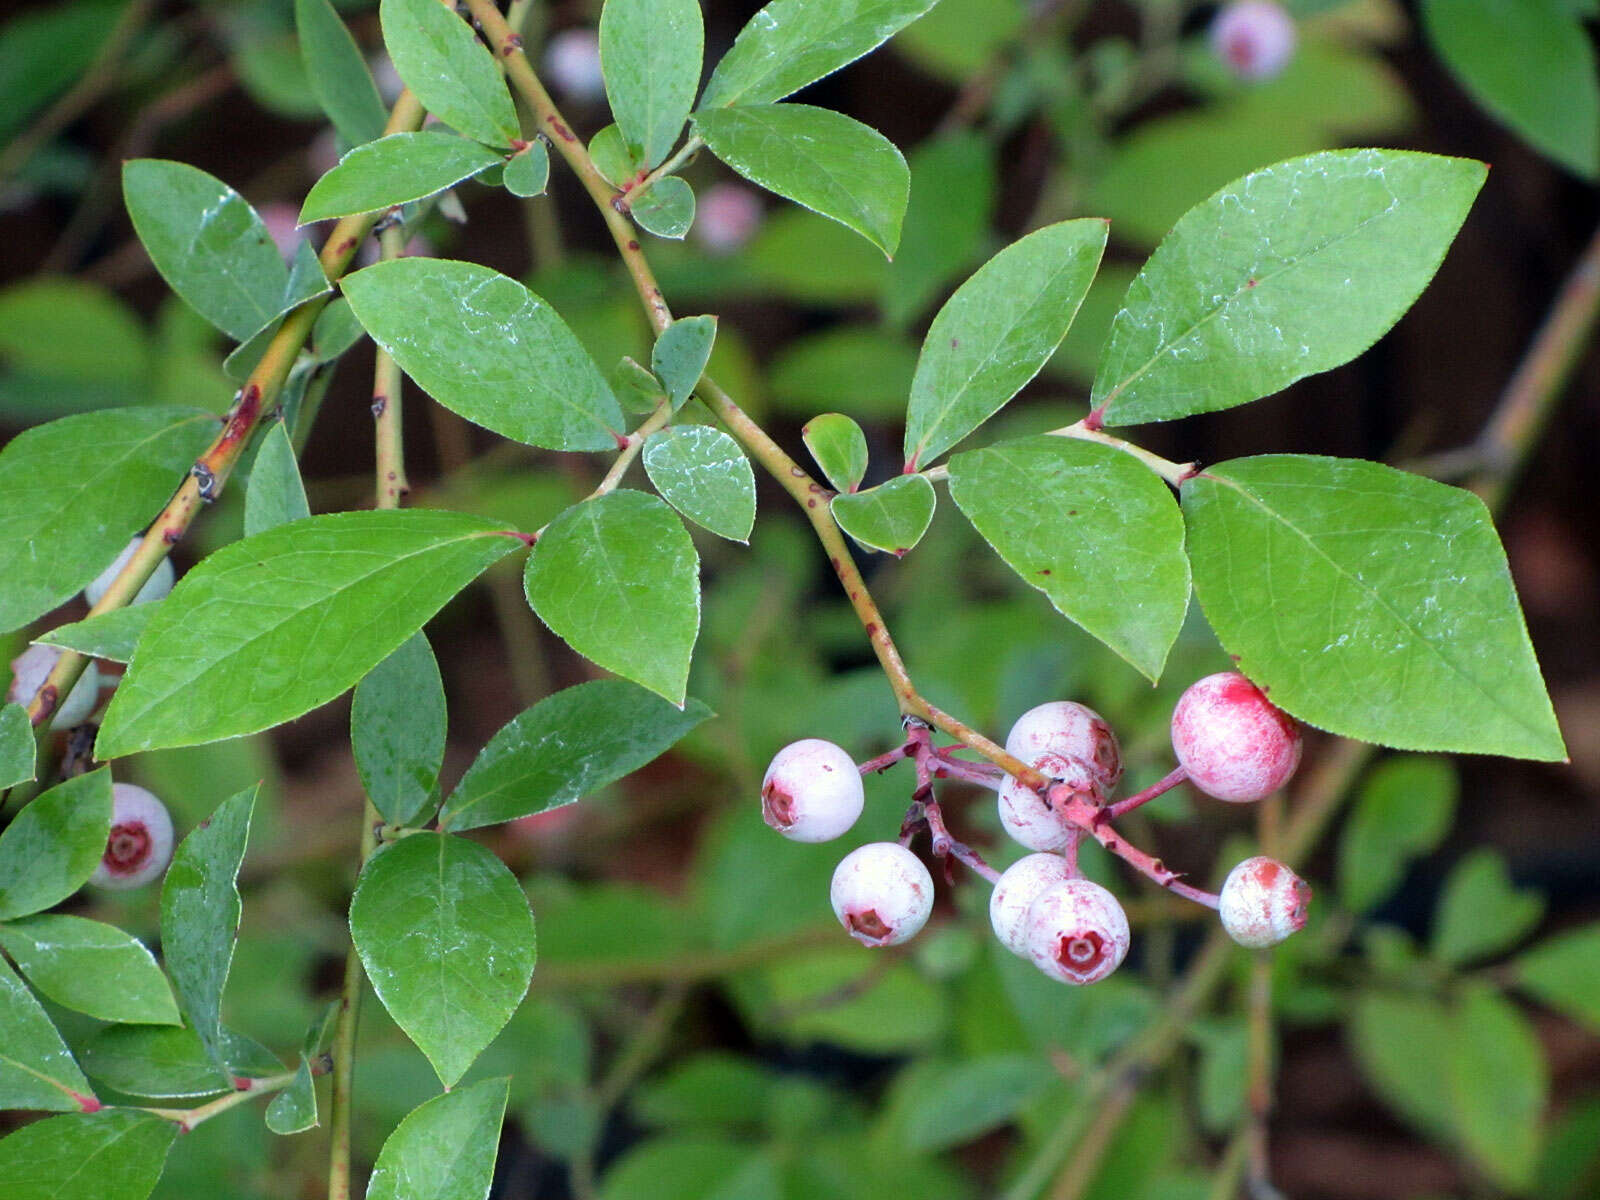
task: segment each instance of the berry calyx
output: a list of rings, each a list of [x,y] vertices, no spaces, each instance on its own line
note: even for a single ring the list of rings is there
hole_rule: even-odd
[[[1014,954],[1027,957],[1026,918],[1033,901],[1047,888],[1073,878],[1071,869],[1063,857],[1049,853],[1034,853],[1020,859],[1000,875],[991,894],[989,910],[993,929],[1000,942]]]
[[[1051,807],[1043,797],[1013,777],[1007,777],[999,792],[998,811],[1002,825],[1010,836],[1027,848],[1038,851],[1057,851],[1065,848],[1076,835],[1076,827],[1061,813]],[[1067,784],[1075,793],[1098,797],[1097,775],[1089,765],[1081,760],[1044,752],[1026,761],[1038,771],[1054,780]]]
[[[99,602],[123,568],[130,561],[144,538],[135,536],[107,568],[84,588],[84,599],[92,606]],[[141,604],[161,600],[169,594],[175,582],[175,571],[169,559],[163,558],[150,577],[141,587],[129,604]]]
[[[862,813],[865,795],[860,774],[851,756],[841,747],[824,739],[803,739],[782,748],[770,763],[762,783],[762,807],[764,822],[790,840],[813,843],[831,840],[848,831]]]
[[[1036,896],[1027,913],[1024,928],[1027,955],[1042,972],[1059,981],[1077,986],[1097,982],[1112,973],[1123,961],[1130,943],[1130,930],[1125,913],[1116,898],[1103,887],[1085,879],[1072,879],[1046,887]]]
[[[1175,707],[1171,723],[1172,746],[1191,782],[1203,792],[1218,799],[1239,803],[1258,801],[1285,784],[1299,765],[1302,738],[1295,720],[1270,703],[1263,692],[1238,672],[1224,672],[1203,678],[1187,688]]]
[[[921,930],[931,912],[934,895],[933,881],[926,867],[913,853],[896,842],[876,842],[859,847],[840,861],[831,879],[830,898],[835,914],[851,936],[866,946],[886,946],[905,942]]]
[[[1008,734],[1005,745],[1007,752],[1030,765],[1041,754],[1049,753],[1087,763],[1093,768],[1101,786],[1108,791],[1115,786],[1122,773],[1120,749],[1117,739],[1109,724],[1092,709],[1073,701],[1057,701],[1039,705],[1025,712],[1015,723]]]
[[[131,784],[117,783],[113,785],[113,814],[106,849],[89,880],[92,885],[111,890],[127,890],[151,882],[164,872],[172,857],[174,834],[171,818],[162,802],[148,790]]]
[[[14,676],[5,697],[8,703],[29,704],[48,677],[63,652],[59,648],[46,645],[31,645],[10,663]],[[51,719],[51,726],[65,729],[82,723],[90,714],[98,701],[102,680],[96,665],[91,660],[65,700],[59,702]]]
[[[1277,945],[1305,926],[1312,893],[1310,886],[1283,863],[1266,856],[1257,856],[1242,861],[1229,874],[1221,890],[1218,910],[1224,929],[1240,945],[1258,949]]]
[[[1296,29],[1293,19],[1282,6],[1269,0],[1240,0],[1226,6],[1217,16],[1210,27],[1209,38],[1213,53],[1236,76],[1247,81],[1258,82],[1273,78],[1283,71],[1293,54],[1296,42]]]

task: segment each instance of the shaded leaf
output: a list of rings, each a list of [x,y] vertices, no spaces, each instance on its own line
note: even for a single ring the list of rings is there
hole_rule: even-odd
[[[222,1074],[191,1027],[152,1025],[115,1025],[101,1029],[81,1049],[84,1070],[97,1081],[128,1095],[158,1099],[200,1097],[233,1090],[232,1077],[262,1079],[281,1073],[284,1067],[265,1046],[224,1028],[221,1035],[229,1074]]]
[[[28,803],[0,835],[0,920],[8,920],[47,909],[74,893],[87,881],[105,853],[111,824],[112,794],[110,774],[105,767],[61,782]]]
[[[0,1045],[0,1108],[74,1112],[80,1108],[78,1096],[92,1096],[92,1091],[45,1011],[4,959],[0,957],[0,1027],[7,1033]],[[0,1163],[4,1163],[4,1142],[0,1142]],[[0,1167],[0,1181],[6,1178]]]
[[[515,196],[529,198],[542,194],[547,187],[549,175],[549,162],[548,151],[543,141],[533,141],[526,150],[515,155],[506,165],[502,178],[502,185]]]
[[[246,537],[311,515],[293,444],[282,421],[272,423],[260,441],[246,490],[244,528]]]
[[[1413,859],[1433,851],[1449,829],[1458,793],[1458,781],[1452,764],[1446,759],[1407,755],[1387,759],[1374,768],[1364,780],[1351,817],[1344,825],[1339,846],[1339,884],[1342,903],[1356,911],[1363,911],[1387,897],[1400,882],[1405,866]]]
[[[1471,985],[1464,992],[1456,1011],[1453,1032],[1449,1095],[1455,1109],[1458,1133],[1465,1150],[1494,1180],[1509,1191],[1524,1191],[1533,1181],[1543,1140],[1543,1113],[1548,1100],[1549,1080],[1543,1047],[1533,1029],[1515,1006],[1485,985]]]
[[[1480,848],[1458,861],[1446,879],[1434,918],[1432,953],[1438,960],[1457,967],[1505,949],[1522,939],[1538,923],[1545,910],[1544,898],[1539,892],[1515,889],[1503,857],[1493,849]]]
[[[369,672],[356,686],[351,713],[351,740],[357,769],[370,800],[389,823],[406,826],[421,814],[435,797],[446,744],[447,718],[445,694],[437,662],[425,636],[418,632]]]
[[[305,1131],[319,1124],[314,1080],[306,1057],[302,1054],[293,1082],[277,1094],[268,1105],[265,1115],[266,1127],[277,1135],[290,1135]]]
[[[388,120],[385,108],[360,50],[330,0],[295,0],[295,20],[301,56],[310,89],[344,141],[357,146],[381,136]]]
[[[1518,985],[1545,1003],[1584,1023],[1592,1030],[1600,1031],[1600,924],[1590,924],[1546,939],[1519,957],[1511,966]]]
[[[32,780],[35,776],[36,745],[32,726],[25,706],[15,703],[0,704],[0,788],[9,788],[17,783]]]
[[[147,602],[112,610],[49,630],[37,639],[38,643],[66,648],[97,658],[123,663],[130,662],[138,640],[157,611],[157,602]]]

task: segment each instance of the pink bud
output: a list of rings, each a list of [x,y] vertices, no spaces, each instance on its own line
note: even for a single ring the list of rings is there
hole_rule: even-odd
[[[910,851],[896,842],[867,843],[844,857],[833,874],[830,891],[831,905],[844,928],[863,945],[878,947],[903,943],[921,930],[931,912],[934,895],[933,880],[923,863]]]
[[[1280,5],[1269,0],[1238,0],[1222,9],[1211,26],[1209,37],[1213,53],[1239,78],[1250,81],[1265,81],[1283,72],[1293,54],[1296,42],[1296,29],[1293,19]]]
[[[174,840],[173,826],[165,806],[148,790],[131,784],[117,783],[113,785],[113,816],[106,849],[89,882],[104,889],[123,890],[142,886],[161,875],[171,860]]]
[[[606,96],[598,40],[595,30],[587,28],[571,28],[555,34],[547,44],[543,60],[544,73],[558,91],[570,99],[582,102],[596,101]]]
[[[1219,914],[1226,932],[1239,944],[1252,948],[1266,948],[1280,943],[1305,925],[1313,889],[1287,866],[1269,857],[1256,856],[1239,863],[1228,875],[1220,895]]]
[[[835,743],[813,738],[797,741],[779,751],[767,769],[762,786],[762,814],[767,824],[789,839],[801,842],[820,842],[835,839],[852,827],[863,811],[864,791],[860,773],[850,755]]]
[[[999,940],[1014,954],[1027,956],[1025,917],[1034,900],[1047,888],[1072,878],[1072,873],[1065,859],[1058,854],[1036,853],[1025,856],[1010,866],[995,883],[990,902],[991,924]]]
[[[31,645],[10,663],[14,676],[5,697],[8,703],[29,704],[54,668],[62,653],[61,649],[46,645]],[[96,664],[91,660],[65,700],[58,703],[50,726],[66,729],[81,723],[89,716],[98,701],[102,680]]]
[[[1196,787],[1219,800],[1242,803],[1260,800],[1285,784],[1297,768],[1301,752],[1301,735],[1294,720],[1267,700],[1265,694],[1241,674],[1228,671],[1203,678],[1189,687],[1175,706],[1171,724],[1172,744],[1177,757]]]
[[[1057,851],[1066,847],[1074,835],[1075,827],[1066,817],[1051,808],[1041,796],[1014,778],[1008,776],[999,792],[998,809],[1001,822],[1007,833],[1022,845],[1036,851]],[[1067,783],[1076,791],[1091,795],[1100,795],[1094,770],[1084,761],[1046,752],[1033,758],[1030,765],[1049,778]]]
[[[1130,928],[1120,903],[1108,890],[1086,879],[1072,879],[1046,888],[1034,899],[1025,919],[1025,937],[1029,957],[1043,973],[1062,982],[1077,985],[1095,983],[1112,973],[1123,961],[1130,944]]]
[[[1092,709],[1073,701],[1058,701],[1039,705],[1025,712],[1012,727],[1006,739],[1006,750],[1015,757],[1031,763],[1038,755],[1048,753],[1079,760],[1093,766],[1103,788],[1109,791],[1121,777],[1122,766],[1118,741],[1110,726]]]
[[[754,236],[762,221],[762,205],[756,194],[748,188],[732,183],[716,183],[698,196],[692,232],[705,249],[715,254],[728,254],[743,246]]]

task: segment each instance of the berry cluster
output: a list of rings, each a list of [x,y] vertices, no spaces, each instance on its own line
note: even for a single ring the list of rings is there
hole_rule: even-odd
[[[1059,982],[1084,985],[1105,978],[1121,964],[1130,946],[1130,923],[1112,892],[1081,876],[1077,863],[1078,845],[1090,837],[1166,889],[1217,910],[1227,933],[1243,946],[1274,946],[1304,925],[1311,889],[1285,865],[1267,857],[1253,857],[1235,866],[1218,895],[1189,886],[1161,862],[1128,843],[1115,829],[1114,820],[1185,781],[1214,798],[1236,803],[1257,802],[1284,785],[1298,766],[1302,746],[1298,726],[1243,675],[1230,671],[1200,679],[1182,695],[1172,714],[1171,739],[1179,767],[1153,786],[1117,802],[1110,799],[1123,771],[1117,736],[1100,716],[1081,704],[1060,700],[1030,709],[1011,728],[1004,749],[1034,772],[1013,774],[952,756],[961,746],[934,747],[927,725],[908,720],[906,744],[858,766],[840,746],[816,738],[794,742],[775,755],[762,783],[762,812],[767,824],[791,840],[822,843],[848,832],[864,810],[863,776],[907,759],[916,766],[917,786],[898,840],[867,843],[845,855],[832,875],[831,904],[844,929],[866,946],[888,946],[906,941],[923,928],[933,908],[934,886],[930,871],[908,846],[925,827],[949,878],[954,858],[992,882],[990,921],[1001,943]],[[974,850],[950,837],[933,790],[935,779],[956,779],[993,788],[1003,829],[1032,852],[998,874]]]

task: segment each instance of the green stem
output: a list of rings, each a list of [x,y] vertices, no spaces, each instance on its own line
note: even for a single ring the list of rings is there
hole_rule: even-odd
[[[1118,449],[1130,455],[1176,488],[1196,473],[1197,463],[1175,463],[1129,441],[1103,432],[1087,423],[1090,419],[1086,418],[1071,425],[1050,431],[1050,435],[1095,442]]]
[[[181,1132],[186,1133],[208,1120],[260,1096],[280,1091],[293,1083],[299,1073],[291,1072],[273,1076],[249,1080],[249,1086],[229,1093],[209,1103],[188,1109],[176,1108],[137,1107],[137,1111],[149,1113],[177,1124]],[[313,1074],[322,1074],[325,1070],[320,1063],[313,1063]]]
[[[705,146],[703,140],[697,135],[691,135],[680,149],[647,175],[637,184],[627,190],[625,204],[630,208],[663,176],[674,173],[688,163]]]

